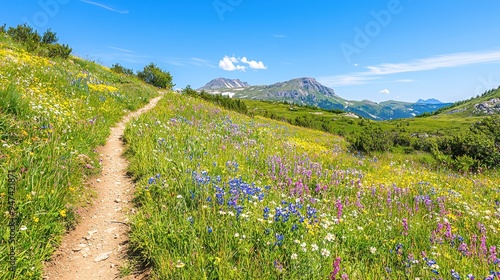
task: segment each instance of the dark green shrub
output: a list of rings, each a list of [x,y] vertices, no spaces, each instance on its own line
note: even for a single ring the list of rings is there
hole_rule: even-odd
[[[428,137],[426,138],[422,138],[414,137],[416,138],[411,138],[411,146],[416,150],[431,153],[434,148],[438,149],[436,140],[437,139]]]
[[[474,124],[468,131],[452,136],[441,138],[438,143],[438,150],[445,155],[449,155],[453,160],[456,167],[463,170],[468,164],[472,170],[476,170],[480,167],[486,167],[490,168],[500,165],[500,142],[498,117],[485,118],[481,123]]]
[[[37,55],[46,56],[52,58],[59,57],[64,59],[68,58],[72,51],[72,49],[67,45],[62,45],[57,43],[58,39],[57,34],[48,29],[41,37],[36,30],[26,24],[15,27],[10,27],[5,33],[15,41],[22,44],[28,52],[33,53]],[[5,24],[2,28],[3,31],[5,31]]]
[[[42,38],[37,31],[33,30],[33,28],[29,26],[25,23],[16,27],[11,27],[7,30],[7,34],[15,41],[23,44],[28,52],[32,52],[38,49]]]
[[[47,48],[48,51],[47,56],[51,58],[59,57],[65,59],[67,59],[71,53],[73,51],[72,50],[68,45],[54,44],[52,45],[48,45]]]
[[[159,88],[172,89],[174,85],[172,82],[172,77],[169,72],[165,72],[153,63],[151,63],[144,67],[143,71],[139,71],[137,74],[138,77],[145,82]]]
[[[57,43],[58,39],[59,38],[55,35],[57,34],[53,32],[49,29],[43,34],[41,41],[44,44],[53,44]]]
[[[463,155],[458,157],[453,161],[453,165],[456,170],[463,172],[467,172],[477,170],[479,166],[478,167],[479,163],[474,159],[468,155]]]
[[[117,63],[113,65],[112,64],[111,70],[117,73],[119,73],[127,75],[132,75],[134,74],[132,69],[126,68]]]
[[[393,135],[393,139],[394,145],[398,145],[400,146],[407,147],[411,146],[411,138],[408,134],[400,133],[396,133]]]
[[[374,128],[368,124],[363,131],[348,137],[348,139],[354,149],[363,152],[382,151],[386,151],[390,149],[394,144],[389,134],[384,132],[380,127]]]
[[[226,109],[238,112],[244,114],[248,114],[248,109],[245,103],[238,99],[232,99],[227,96],[223,96],[219,94],[211,94],[204,91],[198,92],[192,88],[188,85],[185,89],[183,89],[181,93],[190,96],[202,99],[218,105]]]

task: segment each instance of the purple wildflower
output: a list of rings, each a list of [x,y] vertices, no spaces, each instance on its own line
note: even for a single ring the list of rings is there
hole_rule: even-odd
[[[336,279],[336,275],[338,274],[340,270],[340,266],[341,258],[339,257],[337,257],[333,263],[332,266],[333,266],[333,270],[330,274],[330,280],[334,280]]]
[[[402,221],[404,230],[403,231],[403,235],[407,236],[408,234],[408,230],[409,230],[408,226],[408,222],[407,218],[403,218]]]
[[[342,200],[340,199],[339,198],[336,202],[335,207],[336,205],[337,211],[337,218],[339,222],[340,222],[340,221],[342,217],[342,213],[343,207]]]
[[[492,263],[496,262],[497,261],[497,257],[496,246],[490,246],[489,250],[489,254],[488,261]]]

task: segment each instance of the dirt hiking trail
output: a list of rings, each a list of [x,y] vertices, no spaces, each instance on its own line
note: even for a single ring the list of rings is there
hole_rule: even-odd
[[[62,243],[49,262],[45,263],[44,278],[48,280],[65,279],[83,279],[87,280],[98,279],[119,279],[119,268],[127,259],[128,232],[129,228],[127,214],[133,207],[131,202],[134,187],[130,179],[126,174],[128,163],[122,156],[124,149],[122,138],[126,124],[132,119],[153,108],[162,97],[162,95],[151,100],[149,104],[135,112],[130,113],[111,129],[111,133],[107,140],[105,145],[98,148],[102,164],[102,174],[89,179],[86,183],[96,191],[96,197],[92,205],[81,209],[81,219],[76,228],[63,237]],[[131,275],[120,279],[143,279],[148,277],[144,275]]]

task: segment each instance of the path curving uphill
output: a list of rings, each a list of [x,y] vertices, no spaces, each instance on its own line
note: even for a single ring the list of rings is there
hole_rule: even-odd
[[[45,264],[44,279],[50,280],[83,279],[114,279],[119,278],[119,268],[127,258],[128,230],[128,220],[127,213],[132,207],[133,185],[126,173],[128,164],[126,160],[122,155],[124,148],[122,138],[126,125],[130,120],[155,107],[162,95],[151,100],[149,104],[137,111],[128,114],[124,119],[111,129],[111,133],[104,146],[97,148],[103,164],[101,176],[90,179],[87,183],[95,189],[96,197],[93,206],[83,210],[80,222],[75,229],[64,237],[60,247],[54,254],[51,261]]]

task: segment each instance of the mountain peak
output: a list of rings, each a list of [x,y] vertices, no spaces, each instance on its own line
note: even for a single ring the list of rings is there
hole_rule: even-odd
[[[224,89],[241,88],[245,88],[250,86],[249,84],[238,79],[230,79],[224,78],[220,77],[222,78],[217,78],[212,80],[198,90],[205,90]]]
[[[424,99],[420,99],[415,103],[418,104],[443,104],[442,102],[436,99],[432,98],[431,99],[423,100]]]
[[[301,94],[314,94],[319,93],[331,97],[339,97],[335,94],[334,90],[321,84],[313,78],[309,77],[300,77],[302,78],[297,78],[287,81],[274,84],[269,87],[292,87],[293,89],[301,91]]]

